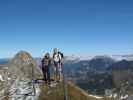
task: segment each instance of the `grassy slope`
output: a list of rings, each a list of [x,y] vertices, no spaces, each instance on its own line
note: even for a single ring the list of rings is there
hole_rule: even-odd
[[[58,84],[58,86],[54,88],[49,88],[49,87],[45,85],[41,85],[40,87],[41,89],[41,93],[39,99],[40,100],[63,100],[64,98],[64,91],[63,93],[64,89],[63,91],[63,85],[62,84]]]
[[[86,92],[72,84],[69,84],[68,88],[69,92],[70,100],[97,100],[96,98],[92,97],[89,96]],[[98,100],[102,100],[103,99],[98,99]]]
[[[41,90],[41,94],[40,95],[39,100],[64,100],[64,93],[63,84],[61,83],[59,84],[58,85],[58,86],[54,88],[49,88],[46,86],[42,85],[40,86]],[[98,99],[94,97],[89,96],[87,93],[79,88],[72,84],[68,84],[68,96],[69,100],[110,100],[108,99],[104,99],[106,98],[100,99]]]

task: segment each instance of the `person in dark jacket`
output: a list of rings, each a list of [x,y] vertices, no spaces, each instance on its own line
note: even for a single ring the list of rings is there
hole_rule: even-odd
[[[47,52],[42,60],[42,66],[43,78],[46,83],[50,84],[50,67],[51,63],[50,54],[48,53]]]

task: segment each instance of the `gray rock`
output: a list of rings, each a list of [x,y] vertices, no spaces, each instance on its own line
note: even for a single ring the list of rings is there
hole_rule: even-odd
[[[40,71],[37,66],[36,61],[32,58],[30,54],[24,51],[21,51],[15,55],[13,59],[11,59],[9,63],[6,65],[0,66],[0,77],[1,75],[0,84],[0,100],[4,100],[8,98],[8,100],[37,100],[40,93],[40,90],[39,85],[36,84],[36,85],[32,83],[33,80],[41,77],[42,76]]]

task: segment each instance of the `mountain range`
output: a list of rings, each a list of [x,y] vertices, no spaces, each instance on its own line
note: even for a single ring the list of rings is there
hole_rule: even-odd
[[[133,80],[133,55],[118,55],[108,56],[106,55],[90,57],[92,56],[87,57],[89,58],[78,57],[74,55],[71,56],[65,56],[64,61],[64,70],[66,77],[67,75],[67,80],[72,82],[79,86],[81,88],[94,94],[104,95],[104,91],[107,89],[114,89],[112,88],[120,89],[122,84],[124,84],[128,83],[127,87],[130,87],[125,91],[133,91],[133,86],[132,88]],[[6,64],[6,67],[0,66],[0,69],[2,69],[9,73],[11,75],[8,75],[6,80],[10,80],[14,83],[19,82],[17,81],[11,80],[12,79],[16,78],[17,80],[19,79],[23,80],[22,77],[23,75],[25,78],[26,79],[32,79],[31,76],[32,74],[28,72],[31,72],[31,68],[33,65],[33,69],[40,71],[41,70],[38,70],[41,65],[41,58],[32,58],[30,54],[26,52],[22,51],[18,53],[17,53],[14,58],[10,59],[0,59],[0,64]],[[7,76],[2,72],[1,71],[1,75],[4,76]],[[2,89],[3,86],[5,86],[7,85],[3,83],[3,84],[0,89]],[[41,73],[40,72],[36,72],[36,77],[41,75],[37,75],[37,73]],[[9,88],[17,88],[12,85],[13,86]],[[5,78],[3,76],[3,79],[0,80],[5,80]],[[119,91],[118,89],[117,92]]]
[[[42,76],[40,71],[38,65],[39,64],[41,59],[39,58],[34,59],[28,52],[24,51],[19,51],[12,59],[8,60],[2,60],[2,64],[0,66],[0,100],[45,100],[52,100],[56,99],[59,100],[63,100],[64,96],[64,86],[62,83],[62,82],[55,87],[47,87],[43,82],[41,83],[34,83],[34,79],[40,79]],[[85,91],[79,88],[73,84],[68,82],[68,97],[72,100],[91,100],[97,100],[98,97],[98,100],[105,100],[104,97],[101,97],[87,94]],[[78,61],[80,62],[75,62],[73,63],[78,63],[80,68],[82,65],[83,62],[85,66],[87,62],[85,61]],[[70,63],[71,64],[73,61]]]
[[[80,56],[76,55],[72,54],[74,55],[66,56],[67,61],[68,60],[76,60],[74,59],[83,60],[90,60],[96,57],[109,57],[117,61],[124,60],[128,60],[129,61],[133,60],[133,54],[129,54],[121,55],[117,54],[119,55],[89,55],[91,56],[88,55],[84,56]]]
[[[120,69],[125,68],[123,67],[128,68],[128,63],[131,63],[133,61],[132,57],[133,59],[133,55],[132,54],[130,55],[118,55],[108,56],[106,55],[90,57],[85,59],[79,59],[81,58],[74,55],[70,56],[65,56],[64,64],[65,68],[64,66],[64,71],[69,74],[72,73],[79,71],[81,72],[85,71],[89,71],[87,70],[91,71],[93,70],[94,72],[94,70],[99,72],[101,72],[99,71],[104,72],[113,68],[114,69],[120,67]],[[41,67],[41,58],[35,58],[36,62],[39,67]],[[0,59],[0,64],[3,64],[8,62],[10,60],[8,59]]]

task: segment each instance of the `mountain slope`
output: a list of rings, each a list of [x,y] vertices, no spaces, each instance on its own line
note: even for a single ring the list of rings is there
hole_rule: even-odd
[[[112,58],[104,56],[98,56],[94,57],[91,61],[90,59],[89,65],[91,69],[92,68],[96,70],[101,71],[105,70],[111,65],[115,62],[114,61]]]
[[[109,98],[107,99],[107,98],[91,95],[90,95],[86,92],[78,87],[71,83],[68,83],[67,87],[69,88],[67,88],[68,94],[68,100],[110,100]],[[42,85],[41,88],[41,95],[39,96],[39,100],[64,100],[64,87],[62,83],[61,83],[57,85],[58,86],[53,88],[49,88],[46,86]]]

